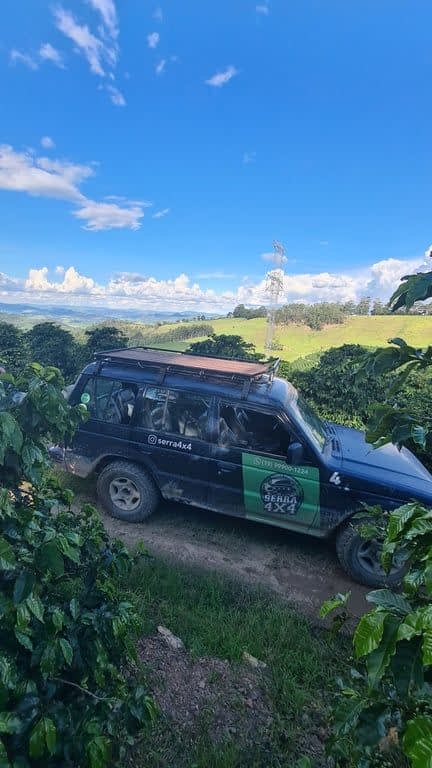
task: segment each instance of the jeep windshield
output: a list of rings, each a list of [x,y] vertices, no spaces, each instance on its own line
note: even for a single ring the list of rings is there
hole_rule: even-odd
[[[292,410],[297,421],[302,427],[303,431],[318,448],[321,452],[323,450],[327,437],[324,424],[321,420],[301,396],[298,394],[290,403],[290,409]]]

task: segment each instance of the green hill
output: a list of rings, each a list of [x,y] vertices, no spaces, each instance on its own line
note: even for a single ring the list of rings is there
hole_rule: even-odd
[[[384,346],[390,338],[400,336],[414,346],[426,346],[432,343],[432,316],[357,316],[348,318],[344,324],[328,326],[319,331],[315,331],[304,325],[277,326],[275,333],[275,340],[280,348],[276,353],[285,360],[290,361],[309,354],[322,351],[349,343],[358,343],[369,347]],[[231,318],[225,318],[211,321],[216,334],[239,334],[247,341],[254,343],[258,351],[264,351],[266,332],[266,320],[261,318],[250,320]],[[181,342],[177,341],[160,345],[169,348],[183,350],[189,346],[190,341]],[[165,325],[160,328],[160,332],[166,332],[170,326]]]

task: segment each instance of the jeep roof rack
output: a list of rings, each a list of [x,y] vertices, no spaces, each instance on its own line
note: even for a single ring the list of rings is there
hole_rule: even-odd
[[[226,380],[243,385],[242,397],[246,397],[248,393],[252,382],[268,375],[270,383],[277,371],[280,362],[279,358],[263,362],[247,361],[228,358],[203,355],[196,355],[164,349],[138,346],[111,350],[95,353],[94,357],[101,365],[112,362],[135,366],[145,369],[149,368],[160,372],[159,384],[163,384],[166,375],[170,373],[179,373],[206,378],[213,378]]]

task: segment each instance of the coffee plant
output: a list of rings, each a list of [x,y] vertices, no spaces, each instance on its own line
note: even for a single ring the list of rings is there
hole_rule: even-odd
[[[369,519],[363,533],[368,539],[372,536],[382,541],[382,565],[388,573],[395,557],[402,555],[406,562],[406,572],[400,592],[381,589],[370,592],[366,598],[375,607],[360,619],[354,634],[353,643],[356,666],[352,668],[350,681],[340,681],[339,705],[334,714],[334,726],[329,748],[338,765],[348,765],[363,768],[383,766],[393,767],[432,768],[432,510],[415,501],[390,512],[377,508],[368,510]],[[401,449],[406,445],[416,445],[429,454],[432,447],[432,425],[429,401],[420,407],[407,407],[401,398],[401,391],[415,372],[429,379],[432,369],[432,346],[419,350],[410,346],[402,339],[393,339],[391,347],[374,352],[363,365],[363,376],[379,377],[391,373],[394,377],[383,403],[377,405],[366,434],[369,440],[378,447],[391,441]],[[432,271],[405,277],[390,300],[390,310],[409,309],[416,303],[432,297]],[[342,622],[346,617],[346,595],[340,595],[324,604],[322,616],[339,609]],[[427,255],[432,257],[432,247]]]
[[[71,408],[61,394],[62,378],[57,370],[33,365],[18,381],[7,375],[0,376],[0,628],[0,768],[102,767],[122,763],[136,735],[151,717],[153,709],[145,688],[136,682],[134,639],[140,625],[132,606],[122,598],[121,584],[133,566],[131,557],[121,543],[109,540],[95,511],[87,504],[80,510],[71,507],[73,495],[48,474],[47,443],[71,435],[85,415],[80,406]]]
[[[410,765],[414,768],[430,768],[432,764],[432,510],[413,502],[389,513],[382,553],[382,565],[389,570],[395,554],[402,550],[407,560],[407,570],[400,592],[395,593],[387,589],[379,589],[368,593],[367,600],[375,607],[360,619],[353,637],[354,657],[363,665],[352,669],[350,682],[340,681],[339,705],[335,711],[333,736],[329,744],[332,753],[340,765],[353,765],[365,768],[369,766],[392,765],[397,766]],[[345,615],[346,595],[340,595],[324,604],[321,616],[341,608]],[[378,508],[369,511],[371,522],[375,514],[378,518],[380,528],[385,513]],[[386,762],[390,753],[396,762]]]

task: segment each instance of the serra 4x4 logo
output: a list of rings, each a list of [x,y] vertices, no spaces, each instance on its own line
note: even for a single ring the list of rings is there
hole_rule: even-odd
[[[179,440],[173,440],[162,438],[154,434],[149,434],[147,440],[149,445],[166,447],[188,451],[192,451],[192,443]]]
[[[295,515],[304,501],[304,491],[302,486],[295,478],[285,475],[279,474],[275,474],[265,478],[260,487],[260,492],[263,505],[266,512],[271,515]]]

